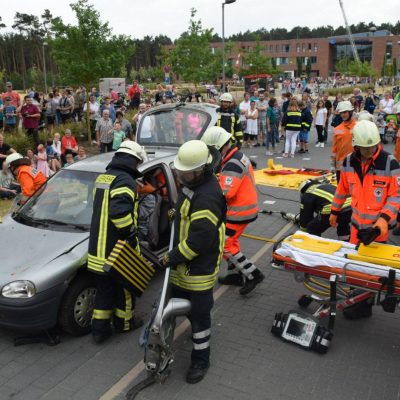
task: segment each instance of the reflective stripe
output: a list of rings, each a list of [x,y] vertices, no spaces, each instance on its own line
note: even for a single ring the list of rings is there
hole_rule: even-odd
[[[359,211],[358,210],[354,208],[353,210],[353,214],[360,218],[360,219],[364,219],[372,221],[376,221],[377,217],[381,212],[381,210],[376,210],[376,212],[375,214],[369,213],[371,214],[365,213],[359,213]]]
[[[126,194],[130,196],[135,203],[136,197],[134,191],[126,187],[122,187],[120,188],[114,189],[110,191],[111,198],[113,198],[118,195],[121,195]]]
[[[97,256],[104,259],[106,255],[107,230],[108,219],[109,197],[109,191],[105,190],[103,193],[103,198],[101,210],[99,229],[97,248]]]
[[[288,127],[301,128],[301,124],[289,123],[286,125],[286,129],[289,130],[291,129],[287,129]]]
[[[258,208],[258,204],[256,203],[252,204],[243,206],[231,206],[227,208],[231,211],[241,211],[250,210],[254,208]]]
[[[210,344],[209,346],[209,341],[206,341],[208,342],[198,344],[193,342],[193,346],[194,350],[203,350],[209,348]]]
[[[196,339],[202,339],[207,337],[211,335],[211,331],[212,330],[208,329],[200,332],[193,333],[193,338]]]
[[[344,199],[348,198],[348,195],[344,195],[336,192],[334,196],[335,197],[338,199]],[[351,198],[350,199],[351,201]]]
[[[241,173],[236,172],[232,171],[225,171],[220,175],[225,176],[229,176],[233,177],[242,178],[245,173],[245,171],[244,171]]]
[[[331,207],[335,208],[336,209],[341,209],[342,205],[336,202],[337,201],[332,201]]]
[[[97,319],[104,320],[111,319],[112,315],[112,310],[107,310],[93,309],[92,319]]]
[[[110,184],[105,183],[101,183],[97,182],[96,181],[95,186],[96,189],[107,190],[110,188]]]
[[[194,212],[190,217],[191,222],[195,221],[196,220],[207,218],[213,225],[217,226],[218,224],[218,218],[209,210],[199,210],[201,211]]]
[[[227,221],[237,222],[246,221],[250,219],[255,215],[258,215],[258,212],[256,212],[256,213],[243,216],[237,215],[227,215]]]
[[[187,244],[186,239],[178,244],[178,249],[183,256],[189,261],[198,256],[198,253],[197,253],[190,249],[190,248]]]
[[[106,261],[106,259],[97,257],[90,254],[88,254],[88,269],[93,271],[95,272],[104,273],[103,268],[103,266]]]
[[[213,288],[216,282],[219,270],[218,266],[215,270],[213,274],[209,275],[200,275],[196,276],[186,275],[187,269],[185,265],[178,265],[177,269],[171,270],[170,283],[187,290],[194,291],[204,291],[209,290]]]
[[[393,214],[397,214],[399,210],[398,211],[398,207],[395,207],[390,204],[386,203],[384,207],[383,208],[382,212],[386,209],[391,211]],[[389,203],[389,198],[388,201]]]
[[[111,219],[112,223],[114,224],[117,229],[122,229],[129,226],[133,224],[133,219],[131,215],[132,214],[129,214],[125,216],[120,218],[115,219]]]
[[[325,206],[324,206],[321,211],[321,214],[330,214],[331,212],[331,206],[330,204]]]

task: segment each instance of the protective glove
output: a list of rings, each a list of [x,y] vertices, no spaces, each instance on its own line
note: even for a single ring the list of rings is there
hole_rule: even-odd
[[[161,265],[165,268],[171,267],[170,266],[170,262],[169,253],[166,253],[163,257],[161,261]]]
[[[331,227],[336,227],[337,225],[337,220],[338,216],[333,214],[331,214],[329,218],[329,223]]]
[[[384,218],[380,217],[375,223],[373,226],[374,228],[378,228],[380,231],[381,235],[386,235],[388,232],[388,223]]]
[[[168,210],[168,219],[171,221],[173,221],[175,217],[176,211],[176,209],[174,208],[172,208]]]
[[[378,227],[368,227],[370,228],[360,229],[357,234],[357,237],[360,241],[362,243],[365,245],[368,245],[372,243],[380,234],[381,233]]]
[[[137,247],[138,243],[137,230],[133,230],[135,231],[130,232],[128,236],[125,239],[130,246],[134,249]]]

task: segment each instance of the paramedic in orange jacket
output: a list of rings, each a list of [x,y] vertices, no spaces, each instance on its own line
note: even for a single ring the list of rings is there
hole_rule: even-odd
[[[13,153],[8,156],[5,161],[7,166],[16,178],[18,182],[21,186],[21,191],[22,195],[21,199],[21,203],[24,204],[30,196],[32,196],[36,190],[40,188],[47,180],[45,176],[39,171],[32,167],[29,159],[25,158],[19,153]]]
[[[333,141],[331,159],[331,165],[332,171],[336,172],[337,182],[340,180],[340,170],[343,162],[347,155],[353,151],[352,138],[352,131],[356,123],[356,122],[353,118],[353,112],[354,108],[350,101],[340,101],[336,110],[340,115],[342,119],[342,123],[335,127],[333,131]]]
[[[211,146],[220,151],[222,159],[219,176],[219,181],[227,203],[226,232],[227,237],[224,248],[224,257],[228,263],[228,274],[224,277],[219,278],[219,282],[223,284],[242,286],[239,293],[243,295],[250,293],[265,277],[258,268],[249,260],[244,256],[241,250],[239,239],[248,224],[256,219],[258,215],[258,201],[253,170],[250,160],[231,143],[231,134],[221,127],[215,126],[206,130],[201,140],[209,146]]]
[[[400,179],[400,167],[394,156],[383,150],[380,144],[380,137],[378,129],[373,122],[364,120],[357,123],[353,131],[353,139],[354,151],[344,160],[341,172],[341,178],[332,202],[330,222],[331,226],[337,226],[337,217],[348,195],[352,196],[352,226],[350,242],[354,244],[359,244],[358,231],[364,229],[378,227],[381,233],[374,241],[381,242],[387,242],[389,225],[393,225],[400,207],[399,187]]]

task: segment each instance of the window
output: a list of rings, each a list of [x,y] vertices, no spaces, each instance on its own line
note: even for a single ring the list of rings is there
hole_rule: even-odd
[[[299,53],[300,51],[300,45],[298,42],[296,45],[296,52]]]
[[[386,59],[391,59],[392,57],[392,50],[393,46],[392,42],[387,42],[386,45],[386,49],[385,53]]]
[[[317,52],[318,50],[318,44],[316,43],[314,43],[314,52]]]
[[[306,45],[304,42],[302,45],[302,52],[305,52],[306,50]]]
[[[288,53],[290,50],[290,44],[282,44],[281,49],[283,50],[280,50],[284,53]]]
[[[279,52],[279,47],[278,43],[275,47],[275,50],[278,54]]]
[[[308,43],[308,50],[311,51],[312,49],[312,44],[310,43]]]
[[[281,57],[280,60],[280,64],[284,65],[287,64],[288,64],[288,58],[286,57]]]
[[[269,51],[272,53],[274,50],[274,46],[272,45],[269,46]]]
[[[311,64],[313,64],[317,63],[317,57],[315,56],[311,56],[310,58],[309,56]]]

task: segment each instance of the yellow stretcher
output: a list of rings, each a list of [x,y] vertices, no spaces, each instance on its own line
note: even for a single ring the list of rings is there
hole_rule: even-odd
[[[311,175],[307,173],[302,174],[299,168],[294,168],[286,167],[281,164],[274,164],[274,159],[267,159],[267,168],[255,171],[254,174],[256,183],[260,185],[290,189],[294,190],[298,190],[299,185],[304,181],[310,179],[316,178],[324,176],[331,181],[335,177],[331,174]],[[266,173],[269,171],[274,172],[283,170],[288,171],[293,171],[293,174],[279,174],[273,175]]]

